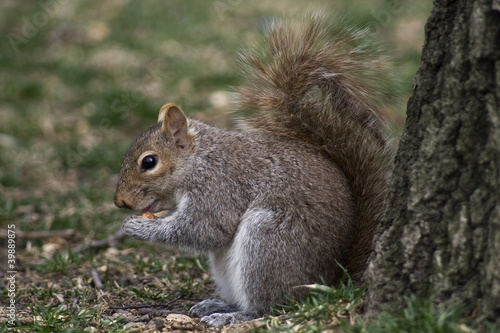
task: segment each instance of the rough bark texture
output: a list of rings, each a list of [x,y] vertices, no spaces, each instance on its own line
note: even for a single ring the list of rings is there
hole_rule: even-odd
[[[414,83],[414,93],[408,104],[407,120],[395,162],[395,168],[388,195],[386,212],[375,241],[375,250],[365,276],[368,287],[368,313],[373,314],[382,309],[394,310],[403,308],[403,297],[415,294],[419,297],[432,297],[439,310],[459,301],[466,305],[478,304],[478,319],[486,319],[500,324],[500,86],[500,0],[434,0],[434,9],[426,25],[426,41],[423,48],[422,62]]]

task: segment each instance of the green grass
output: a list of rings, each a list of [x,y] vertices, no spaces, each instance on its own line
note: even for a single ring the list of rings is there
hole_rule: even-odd
[[[215,296],[204,258],[179,256],[179,252],[126,238],[104,250],[79,253],[74,250],[82,244],[107,237],[120,229],[123,220],[130,212],[118,210],[113,204],[114,187],[123,157],[129,145],[138,134],[156,121],[157,112],[164,103],[176,102],[189,114],[219,126],[232,126],[228,115],[231,106],[215,101],[217,96],[229,97],[228,90],[242,81],[237,64],[238,52],[249,43],[260,43],[263,25],[273,16],[295,16],[316,5],[299,1],[188,1],[174,0],[166,2],[147,1],[41,1],[37,2],[5,1],[0,4],[0,118],[0,229],[14,223],[19,232],[74,229],[74,236],[36,239],[16,239],[16,283],[18,331],[66,331],[121,332],[131,314],[120,316],[111,307],[167,302],[181,294],[183,298],[172,304],[171,309],[182,312],[201,299]],[[423,25],[431,9],[431,1],[401,1],[398,9],[391,8],[392,1],[343,0],[323,5],[329,10],[347,18],[354,26],[376,29],[372,39],[379,41],[386,47],[396,66],[394,71],[405,99],[411,92],[411,80],[418,66],[420,46],[423,40]],[[286,322],[316,330],[332,326],[332,320],[340,324],[339,313],[356,316],[363,291],[347,284],[344,289],[316,287],[304,303],[295,303],[284,312],[278,312],[272,330],[286,330]],[[397,133],[404,119],[404,101],[396,109],[387,110]],[[92,268],[97,270],[104,286],[103,290],[96,289],[91,274]],[[5,257],[7,242],[0,238],[0,260]],[[1,304],[9,301],[6,290],[0,293]],[[379,13],[389,13],[381,22]],[[0,325],[4,325],[7,319],[0,316]]]
[[[42,304],[38,303],[30,307],[35,318],[33,326],[25,328],[37,332],[45,332],[64,331],[68,332],[77,331],[82,331],[86,324],[91,321],[96,312],[93,308],[87,307],[81,310],[73,309],[74,310],[68,309],[66,305],[62,304],[55,308],[46,307]]]
[[[422,332],[443,333],[457,333],[476,332],[462,319],[465,313],[465,309],[458,306],[448,309],[442,312],[436,311],[429,300],[421,300],[414,298],[406,299],[406,306],[402,312],[396,314],[383,312],[379,315],[371,322],[365,322],[361,321],[357,324],[349,327],[348,332],[365,333],[395,333],[399,332],[418,333]]]
[[[291,304],[275,310],[275,316],[268,318],[267,330],[271,332],[322,332],[328,329],[339,327],[343,322],[353,320],[360,312],[365,289],[362,287],[354,285],[350,279],[346,279],[337,287],[333,287],[315,284],[307,286],[311,291],[304,300],[298,301],[291,300]]]
[[[276,316],[267,318],[266,326],[253,330],[257,332],[323,332],[332,329],[339,332],[360,333],[418,333],[422,332],[437,333],[462,333],[481,332],[472,328],[473,321],[465,320],[467,309],[458,305],[440,312],[435,309],[430,300],[421,300],[414,297],[406,300],[406,307],[398,313],[383,312],[371,319],[363,319],[362,315],[363,301],[366,289],[355,285],[348,279],[337,287],[330,287],[322,285],[310,285],[312,291],[305,299],[299,302],[292,301],[291,305],[286,306],[276,311]],[[486,325],[485,332],[497,332],[494,327],[488,329]]]
[[[58,272],[63,273],[67,273],[68,267],[72,264],[80,264],[80,255],[69,250],[67,254],[61,254],[61,252],[57,251],[49,258],[42,264],[33,266],[33,268],[38,271],[43,272],[48,272],[53,273]]]

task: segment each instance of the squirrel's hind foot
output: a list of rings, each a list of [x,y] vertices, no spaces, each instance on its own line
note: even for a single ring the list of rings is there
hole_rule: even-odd
[[[201,322],[211,326],[219,328],[229,324],[235,324],[256,318],[257,317],[253,314],[241,311],[240,312],[238,307],[234,305],[230,305],[221,300],[213,299],[207,299],[195,305],[190,309],[189,314],[201,318]]]
[[[256,316],[252,314],[244,312],[233,312],[229,313],[214,313],[210,315],[201,318],[201,322],[213,327],[220,328],[226,325],[231,324],[237,324],[246,321],[251,320],[256,318]]]

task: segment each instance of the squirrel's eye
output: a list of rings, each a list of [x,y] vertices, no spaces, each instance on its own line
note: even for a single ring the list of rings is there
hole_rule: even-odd
[[[147,155],[142,159],[141,166],[142,171],[150,170],[150,169],[154,168],[157,164],[157,156],[153,155]]]

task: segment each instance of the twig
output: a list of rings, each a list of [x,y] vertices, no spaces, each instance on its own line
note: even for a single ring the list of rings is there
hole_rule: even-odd
[[[179,295],[181,296],[178,296],[166,303],[154,304],[133,305],[131,306],[115,306],[107,307],[110,309],[117,310],[136,309],[146,308],[159,307],[167,307],[176,301],[184,297],[184,295]]]
[[[54,237],[73,237],[76,233],[75,229],[65,229],[67,230],[44,231],[24,231],[16,230],[16,237],[27,239],[40,239]],[[7,230],[2,229],[0,232],[0,238],[7,238],[8,234]]]
[[[103,249],[109,247],[114,243],[120,240],[126,236],[126,234],[121,230],[120,230],[115,233],[109,237],[99,240],[93,241],[89,243],[84,244],[77,248],[73,249],[73,252],[84,252],[90,250],[96,250]]]
[[[480,307],[481,300],[479,300],[475,305],[475,306],[470,316],[461,320],[461,322],[467,322],[472,320],[475,319],[479,310],[479,305]]]
[[[91,275],[94,282],[95,287],[99,289],[104,289],[104,286],[99,276],[99,274],[95,268],[93,266],[91,269]]]

